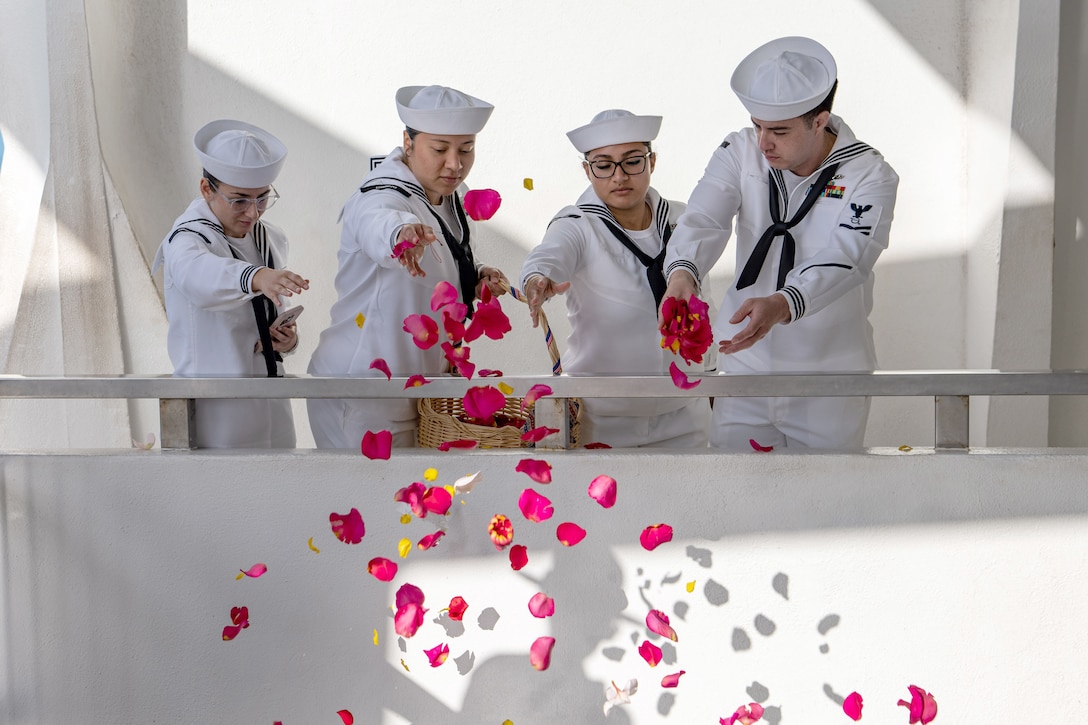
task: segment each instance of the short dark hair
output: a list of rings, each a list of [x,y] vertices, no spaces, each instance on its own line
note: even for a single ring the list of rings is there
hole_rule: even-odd
[[[645,141],[641,142],[646,146],[648,153],[653,153],[652,147],[652,143],[649,141]],[[583,154],[584,160],[588,161],[588,152]]]
[[[806,127],[811,127],[817,115],[825,111],[831,112],[838,83],[837,78],[830,91],[821,103],[808,112],[802,115],[802,119],[804,120]]]
[[[205,169],[202,169],[203,177],[214,187],[218,188],[221,184],[220,180],[219,180]]]
[[[415,137],[421,132],[410,127],[406,126],[405,129],[409,137],[409,139],[414,141]]]

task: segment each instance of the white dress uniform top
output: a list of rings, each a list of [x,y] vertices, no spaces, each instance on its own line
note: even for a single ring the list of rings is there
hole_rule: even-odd
[[[473,248],[469,225],[460,199],[467,186],[443,198],[439,206],[431,205],[424,190],[406,163],[403,148],[397,147],[365,179],[344,207],[335,286],[339,298],[331,309],[331,325],[323,331],[308,368],[312,375],[327,377],[385,377],[369,366],[377,357],[385,360],[393,376],[438,375],[446,371],[446,360],[439,344],[422,351],[403,329],[404,318],[413,314],[432,314],[429,301],[436,285],[445,280],[461,292],[460,302],[472,301],[476,288],[464,289],[454,251]],[[365,431],[389,430],[394,436],[394,446],[413,446],[417,419],[416,399],[393,400],[309,400],[308,409],[311,428],[319,448],[357,448]],[[401,118],[413,130],[443,134],[475,134],[482,128],[493,107],[466,94],[437,86],[404,88],[396,95]],[[437,238],[418,262],[427,276],[413,278],[392,255],[400,228],[415,223],[432,227]],[[429,102],[432,109],[407,107],[412,102]]]
[[[521,274],[523,290],[530,279],[540,274],[556,282],[572,283],[565,295],[571,331],[563,358],[563,370],[570,374],[668,375],[670,362],[675,362],[682,370],[703,372],[704,366],[687,366],[683,359],[660,347],[661,335],[657,326],[657,303],[649,285],[646,266],[619,241],[613,229],[619,230],[649,258],[660,255],[685,205],[665,200],[650,186],[645,197],[653,217],[647,230],[638,231],[624,230],[591,186],[581,196],[576,205],[563,208],[552,220],[540,244],[526,257]],[[706,398],[631,398],[583,399],[582,438],[584,442],[602,442],[617,447],[658,446],[705,446],[709,409]],[[577,149],[583,153],[615,144],[653,141],[662,121],[660,116],[635,116],[625,111],[605,111],[590,124],[568,134]]]
[[[251,300],[259,295],[249,288],[254,274],[262,267],[283,268],[289,247],[282,230],[261,221],[242,239],[229,238],[203,198],[194,200],[178,219],[158,250],[152,272],[163,266],[165,304],[169,323],[168,350],[177,377],[266,377],[266,358],[255,349],[260,337]],[[196,403],[196,444],[203,448],[294,448],[295,431],[289,400],[248,400],[203,400]],[[242,188],[258,188],[272,184],[287,153],[281,142],[259,128],[236,121],[216,121],[199,130],[194,140],[203,167],[220,181]],[[278,373],[283,374],[282,364],[278,363]]]
[[[876,150],[859,141],[841,118],[832,115],[827,126],[836,137],[831,151],[814,173],[804,178],[771,167],[761,151],[754,128],[730,134],[713,155],[678,224],[666,257],[666,278],[680,268],[692,273],[697,282],[705,277],[725,249],[735,219],[738,280],[727,292],[715,326],[716,340],[730,339],[749,322],[731,325],[728,320],[746,298],[782,293],[789,305],[791,322],[773,327],[765,338],[743,351],[718,357],[718,368],[725,373],[754,373],[784,371],[864,371],[875,369],[876,357],[868,315],[872,308],[873,266],[888,243],[899,177]],[[745,448],[753,431],[776,429],[792,442],[811,447],[854,448],[862,446],[869,404],[868,398],[726,398],[716,404],[710,438],[714,447]],[[829,53],[812,40],[787,37],[758,49],[741,64],[733,78],[734,88],[754,118],[767,122],[794,118],[817,106],[835,82],[835,64]],[[816,85],[814,92],[789,87],[783,80],[796,81],[815,72],[803,64],[821,61],[829,80]],[[759,84],[771,81],[785,96],[768,102]],[[808,213],[794,225],[794,217],[808,194],[818,194]],[[778,219],[772,219],[771,196],[777,203]],[[786,232],[797,245],[791,257]],[[769,247],[758,243],[765,236],[771,236]]]

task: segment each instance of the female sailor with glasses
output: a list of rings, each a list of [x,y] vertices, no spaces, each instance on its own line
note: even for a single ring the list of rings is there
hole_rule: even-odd
[[[208,123],[195,134],[194,145],[203,169],[200,194],[177,220],[159,248],[153,270],[164,268],[164,295],[169,324],[168,349],[176,377],[283,377],[282,354],[293,351],[298,341],[295,325],[273,326],[285,300],[309,287],[308,280],[284,267],[289,246],[282,231],[262,220],[262,215],[279,198],[272,184],[282,167],[287,151],[282,142],[261,128],[239,121],[223,120]],[[294,448],[295,428],[288,400],[202,400],[196,402],[196,445],[208,448]]]
[[[637,116],[625,110],[606,110],[596,115],[590,123],[566,134],[583,157],[582,166],[590,185],[574,205],[563,208],[550,223],[540,244],[528,255],[520,275],[535,327],[542,303],[556,294],[565,294],[571,329],[563,370],[572,374],[667,375],[671,361],[683,369],[694,370],[670,351],[661,349],[656,312],[666,285],[661,269],[667,242],[684,205],[661,197],[649,184],[657,159],[650,143],[658,136],[661,116]],[[602,398],[584,400],[581,439],[621,447],[705,447],[709,410],[706,398],[630,399]]]
[[[403,87],[395,94],[398,114],[405,127],[402,142],[371,172],[344,205],[335,285],[338,299],[330,311],[331,325],[322,332],[308,371],[315,376],[372,377],[382,374],[370,364],[383,358],[393,376],[437,375],[446,369],[446,357],[438,344],[421,350],[403,328],[408,315],[431,314],[430,300],[436,285],[444,280],[457,289],[459,302],[470,308],[484,283],[497,295],[506,281],[501,272],[476,262],[472,230],[461,201],[465,181],[475,161],[476,137],[492,114],[493,105],[452,88],[433,85]],[[414,447],[417,412],[415,399],[384,400],[308,400],[309,421],[318,448],[358,448],[366,431],[391,431],[394,447]]]

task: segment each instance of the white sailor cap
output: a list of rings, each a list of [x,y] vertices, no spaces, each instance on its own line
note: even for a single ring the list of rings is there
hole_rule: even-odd
[[[731,78],[731,87],[753,118],[765,121],[781,121],[801,116],[817,107],[830,92],[837,78],[837,68],[834,58],[824,46],[809,38],[795,36],[781,38],[768,42],[750,53],[737,67]]]
[[[590,123],[568,132],[567,136],[578,151],[584,154],[595,149],[618,144],[637,142],[651,142],[657,137],[662,120],[662,116],[637,116],[626,110],[620,109],[609,109],[596,114]]]
[[[217,120],[209,123],[196,132],[193,142],[198,157],[204,169],[217,179],[227,184],[241,188],[258,188],[270,185],[279,174],[287,153],[285,145],[278,139],[266,131],[256,126],[236,120]]]
[[[452,88],[437,85],[401,87],[396,94],[396,101],[399,117],[408,128],[431,134],[466,135],[476,134],[485,126],[494,108],[491,104]]]

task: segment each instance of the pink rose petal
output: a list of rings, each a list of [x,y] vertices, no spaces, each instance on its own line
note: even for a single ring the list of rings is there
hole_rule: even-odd
[[[534,405],[537,400],[541,397],[551,395],[553,391],[548,385],[540,384],[536,384],[531,387],[522,400],[521,408],[523,411],[526,407]]]
[[[437,283],[432,293],[430,301],[430,309],[433,311],[438,311],[444,306],[457,301],[459,296],[457,288],[449,282],[444,280]]]
[[[665,676],[661,681],[661,687],[666,688],[673,688],[677,687],[681,676],[685,674],[685,670],[680,670],[679,672]]]
[[[523,568],[528,562],[527,550],[525,546],[521,545],[515,545],[510,548],[509,555],[510,564],[513,571],[517,571]]]
[[[426,384],[428,384],[432,381],[426,379],[424,376],[418,374],[414,374],[407,379],[403,389],[407,389],[411,387],[419,387]]]
[[[422,498],[422,503],[425,508],[431,512],[440,515],[445,515],[452,504],[452,498],[449,492],[443,487],[432,487],[427,489]]]
[[[551,653],[555,643],[555,638],[551,637],[543,636],[537,638],[530,647],[530,661],[535,670],[542,671],[548,669],[550,662]]]
[[[411,334],[415,345],[419,348],[425,350],[429,349],[435,345],[439,339],[438,325],[430,316],[418,314],[412,314],[405,318],[403,324],[403,330]]]
[[[551,466],[547,461],[535,459],[521,459],[514,470],[525,473],[533,480],[539,483],[546,484],[550,483],[552,479],[551,474]]]
[[[410,583],[405,583],[397,590],[395,601],[395,605],[398,609],[406,604],[412,603],[422,605],[425,598],[424,594],[420,588]]]
[[[605,475],[600,475],[595,478],[591,482],[588,488],[588,495],[604,508],[610,508],[615,505],[617,494],[617,482],[612,477]]]
[[[600,449],[610,449],[613,447],[607,443],[599,442],[590,442],[583,445],[582,447],[587,450]]]
[[[909,685],[908,688],[913,699],[908,703],[900,699],[897,704],[909,708],[909,724],[919,723],[926,725],[936,717],[937,711],[937,704],[932,694],[915,685]]]
[[[534,443],[541,441],[544,438],[549,435],[559,432],[559,429],[555,429],[542,426],[543,427],[538,427],[526,432],[521,435],[521,440]]]
[[[445,534],[447,532],[439,530],[423,537],[417,542],[417,549],[424,551],[434,547]]]
[[[701,379],[694,380],[690,378],[676,365],[675,361],[670,362],[669,371],[674,384],[678,388],[682,390],[689,390],[694,388],[701,384]]]
[[[674,629],[670,626],[668,616],[659,610],[652,610],[647,614],[646,621],[646,625],[649,630],[672,641],[678,641],[677,635]]]
[[[530,613],[537,618],[545,618],[553,615],[555,610],[554,600],[542,592],[537,592],[529,601],[528,606]]]
[[[738,722],[744,725],[751,725],[761,719],[764,713],[763,707],[756,703],[752,703],[747,707],[742,706],[727,720],[721,717],[720,724],[729,725],[733,725]]]
[[[258,563],[246,570],[239,570],[246,576],[252,578],[258,578],[267,572],[267,566],[262,563]]]
[[[571,522],[560,523],[557,529],[557,539],[565,546],[574,546],[581,542],[586,536],[586,531],[576,524]]]
[[[858,721],[862,718],[863,698],[858,692],[853,692],[844,700],[843,707],[844,713],[854,721]]]
[[[396,575],[399,566],[394,562],[388,559],[380,557],[377,557],[369,561],[367,568],[368,573],[380,581],[387,582],[391,581]]]
[[[643,548],[648,551],[652,551],[659,546],[672,540],[673,536],[673,529],[669,524],[661,524],[651,525],[644,529],[640,536],[640,542]]]
[[[463,204],[466,214],[475,221],[482,221],[489,220],[497,211],[501,204],[501,195],[493,189],[468,190],[464,195]]]
[[[354,725],[354,719],[352,713],[345,709],[337,712],[337,715],[341,718],[343,725]]]
[[[391,457],[392,436],[391,432],[387,430],[377,431],[379,432],[365,431],[360,445],[361,453],[369,459],[374,460],[387,460]]]
[[[441,348],[446,359],[455,370],[463,377],[467,379],[471,379],[476,367],[470,360],[470,348],[466,346],[455,347],[449,342],[442,342]]]
[[[437,450],[442,451],[448,451],[452,449],[472,449],[477,447],[479,441],[467,439],[457,439],[459,440],[448,441],[444,441],[439,444]]]
[[[463,405],[466,415],[483,425],[493,421],[495,413],[502,409],[506,403],[505,395],[499,390],[492,386],[475,386],[469,388],[463,399]]]
[[[392,251],[391,258],[398,259],[404,254],[404,252],[416,246],[418,240],[404,240],[395,245]]]
[[[372,361],[369,367],[371,369],[375,369],[385,374],[387,380],[391,378],[391,371],[386,361],[381,358],[377,358]]]
[[[440,666],[445,663],[449,654],[449,648],[447,644],[444,643],[429,650],[424,650],[424,651],[428,658],[430,665],[432,668]]]
[[[478,377],[503,377],[503,371],[496,369],[481,369],[477,371]]]
[[[426,611],[420,604],[409,602],[397,608],[394,618],[395,632],[399,635],[408,638],[414,636],[420,626],[422,625]]]
[[[753,439],[750,439],[750,444],[753,449],[758,452],[769,452],[774,450],[774,446],[763,446]]]
[[[662,650],[646,639],[638,648],[638,652],[651,667],[656,667],[662,659]]]
[[[493,298],[479,303],[471,321],[466,329],[464,337],[466,342],[471,342],[484,335],[493,340],[501,340],[507,332],[511,331],[512,327],[509,319],[502,309],[498,298]],[[488,296],[488,287],[484,286],[484,297]]]
[[[535,489],[527,488],[523,490],[518,502],[519,508],[526,519],[535,522],[540,522],[551,518],[554,513],[551,501],[534,490]]]
[[[397,490],[394,495],[394,501],[409,504],[413,514],[418,518],[426,518],[429,509],[424,504],[424,500],[427,490],[425,486],[420,482],[414,482],[410,485]]]
[[[358,509],[352,508],[348,514],[331,513],[329,517],[332,531],[336,538],[347,544],[359,544],[365,533],[365,524]]]

